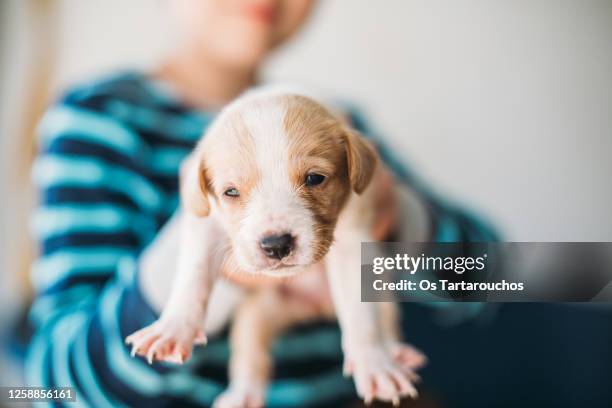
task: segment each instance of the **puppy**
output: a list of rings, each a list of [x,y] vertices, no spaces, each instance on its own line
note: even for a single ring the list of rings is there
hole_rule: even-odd
[[[322,318],[337,319],[341,328],[345,373],[353,375],[358,395],[368,403],[375,399],[398,403],[403,396],[417,397],[414,382],[419,379],[413,370],[424,364],[425,358],[419,351],[400,341],[395,305],[391,303],[365,303],[360,301],[360,244],[365,242],[383,239],[389,231],[392,217],[379,217],[381,212],[390,214],[397,197],[390,173],[379,162],[375,149],[340,118],[311,98],[297,94],[258,90],[240,97],[220,113],[181,170],[181,212],[175,239],[180,240],[177,271],[170,295],[158,320],[126,338],[134,353],[153,360],[181,363],[190,357],[194,344],[206,343],[204,324],[214,283],[222,276],[248,289],[233,317],[231,336],[230,386],[215,402],[216,407],[255,407],[264,405],[265,388],[271,374],[270,348],[275,336],[293,325]],[[420,239],[422,226],[411,225],[413,238]],[[214,313],[215,305],[210,303],[210,312]]]

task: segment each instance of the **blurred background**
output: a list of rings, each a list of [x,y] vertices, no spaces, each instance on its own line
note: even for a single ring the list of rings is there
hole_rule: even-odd
[[[438,191],[482,212],[497,225],[507,241],[612,241],[612,0],[532,0],[528,1],[452,0],[389,0],[375,3],[365,0],[327,0],[319,4],[306,29],[269,61],[264,78],[310,84],[361,106],[378,132]],[[1,321],[7,323],[17,314],[28,295],[27,270],[33,255],[27,232],[27,215],[33,201],[28,172],[34,150],[33,131],[43,109],[58,92],[72,84],[120,69],[151,67],[173,43],[172,22],[167,20],[162,0],[1,0],[0,5],[0,142],[1,213],[0,256],[2,272],[0,283]]]

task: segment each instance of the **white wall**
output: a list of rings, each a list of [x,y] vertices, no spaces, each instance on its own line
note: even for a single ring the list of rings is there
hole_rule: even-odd
[[[367,0],[324,0],[308,28],[291,45],[277,54],[265,71],[269,78],[291,79],[312,84],[359,102],[366,110],[376,126],[414,167],[441,191],[483,211],[497,221],[511,240],[612,240],[612,159],[612,2],[604,0],[462,0],[387,0],[375,3]],[[171,27],[164,18],[164,0],[60,0],[62,15],[59,86],[119,67],[144,65],[153,63],[172,40]]]
[[[363,103],[378,126],[407,158],[440,189],[485,211],[501,224],[510,239],[530,241],[612,240],[612,2],[591,0],[462,0],[388,0],[376,3],[366,0],[327,0],[317,19],[303,38],[279,57],[270,70],[273,76],[298,77],[351,96]]]

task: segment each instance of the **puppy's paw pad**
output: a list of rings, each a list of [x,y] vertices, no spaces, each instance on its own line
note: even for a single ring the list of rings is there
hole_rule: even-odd
[[[263,408],[265,403],[265,386],[256,386],[252,385],[250,386],[232,386],[219,395],[213,404],[213,408]]]
[[[185,362],[191,355],[194,344],[206,344],[206,339],[203,330],[191,326],[186,324],[177,323],[176,321],[163,321],[159,320],[154,323],[134,333],[126,338],[126,344],[132,345],[132,356],[138,355],[146,358],[150,364],[155,360],[181,364]]]

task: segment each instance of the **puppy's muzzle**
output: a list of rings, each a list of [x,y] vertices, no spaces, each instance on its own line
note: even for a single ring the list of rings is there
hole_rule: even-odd
[[[276,259],[280,260],[288,256],[291,252],[294,246],[294,238],[291,234],[285,233],[286,234],[274,235],[269,235],[265,237],[260,240],[260,247],[264,253],[268,258]]]

